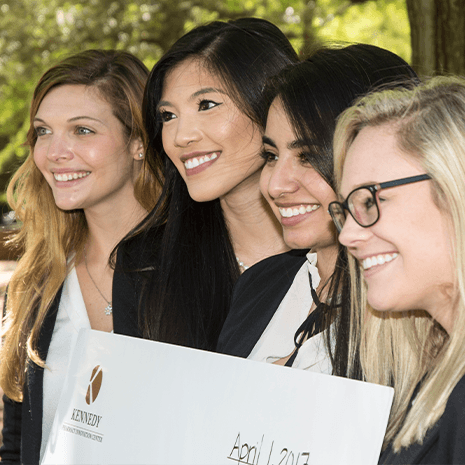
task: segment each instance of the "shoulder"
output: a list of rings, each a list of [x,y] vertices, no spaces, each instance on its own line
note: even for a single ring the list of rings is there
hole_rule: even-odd
[[[306,261],[306,255],[309,250],[290,250],[292,251],[269,257],[261,261],[254,265],[242,274],[235,285],[235,294],[239,293],[242,289],[246,289],[250,286],[255,286],[259,282],[268,283],[270,278],[276,281],[281,281],[284,279],[293,279],[297,272]]]
[[[448,399],[444,413],[439,421],[440,425],[441,436],[444,430],[445,439],[460,438],[460,442],[463,443],[463,459],[465,464],[465,441],[462,440],[465,438],[465,377],[464,375],[454,388]]]
[[[443,414],[439,420],[426,435],[423,444],[421,457],[418,463],[431,464],[465,464],[465,377],[463,377],[454,388],[449,397]]]
[[[464,376],[454,388],[449,397],[443,414],[439,420],[426,437],[425,446],[430,442],[431,446],[429,451],[425,451],[425,456],[421,463],[450,464],[465,464],[465,378]],[[431,441],[427,441],[430,436]]]
[[[231,309],[241,307],[245,304],[250,303],[258,299],[266,301],[266,300],[284,292],[283,297],[291,285],[297,273],[306,261],[306,256],[307,250],[293,250],[285,253],[270,257],[256,264],[241,275],[235,285],[232,300]]]
[[[446,411],[450,408],[452,409],[456,406],[465,406],[464,401],[465,403],[465,376],[463,376],[454,388],[447,402]],[[465,411],[461,411],[461,412],[465,418]]]
[[[465,442],[463,439],[465,436],[465,377],[462,377],[449,396],[444,413],[438,421],[427,433],[421,444],[417,443],[414,444],[396,454],[393,453],[391,447],[381,456],[380,464],[384,465],[389,464],[395,465],[408,463],[421,464],[465,464]]]
[[[257,270],[274,268],[284,266],[293,268],[291,267],[298,265],[299,263],[302,264],[306,261],[306,256],[310,249],[296,249],[276,255],[271,256],[259,262],[248,270],[249,271],[256,269]]]
[[[297,273],[306,261],[306,250],[296,250],[268,258],[258,263],[242,274],[235,286],[230,310],[220,335],[218,344],[217,351],[232,355],[247,357],[265,329],[291,285]]]

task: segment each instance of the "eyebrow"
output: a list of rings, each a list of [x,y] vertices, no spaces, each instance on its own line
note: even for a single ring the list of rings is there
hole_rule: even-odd
[[[292,150],[304,148],[308,148],[308,144],[303,140],[301,139],[297,139],[287,144],[287,149]],[[273,148],[277,148],[277,146],[275,142],[270,138],[268,136],[264,135],[262,139],[263,144],[266,144],[272,146]]]
[[[301,139],[297,139],[287,144],[287,148],[291,150],[296,149],[305,148],[303,147],[308,148],[308,144],[304,141]]]
[[[264,144],[266,144],[271,146],[275,148],[277,148],[276,144],[275,143],[272,139],[265,135],[262,138],[263,145]]]
[[[219,88],[211,87],[207,87],[198,90],[191,95],[188,100],[191,101],[198,97],[198,96],[211,93],[219,93],[227,96],[228,94],[223,90]],[[165,100],[161,100],[158,104],[157,107],[157,111],[162,106],[173,106],[169,101]]]
[[[358,184],[353,187],[346,196],[342,196],[341,192],[340,194],[339,192],[338,197],[342,200],[348,199],[347,198],[347,196],[355,190],[362,187],[366,187],[376,185],[381,183],[377,182],[364,182],[359,184]]]
[[[105,123],[99,119],[88,116],[77,116],[66,120],[69,122],[74,122],[82,119],[95,121],[101,124],[105,125]],[[45,124],[46,124],[46,121],[38,117],[34,117],[34,122],[39,121]]]
[[[372,186],[374,185],[381,184],[383,183],[372,181],[373,182],[367,181],[369,182],[365,182],[357,184],[354,187],[351,191],[352,191],[359,188],[364,187]]]

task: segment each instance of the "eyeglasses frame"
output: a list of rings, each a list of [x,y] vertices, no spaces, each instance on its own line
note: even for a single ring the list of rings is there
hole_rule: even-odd
[[[377,198],[376,197],[376,193],[383,189],[404,185],[418,182],[431,179],[431,176],[427,174],[422,174],[398,179],[381,183],[357,187],[357,188],[351,191],[343,202],[335,201],[331,202],[328,206],[328,211],[339,233],[343,228],[339,229],[334,215],[331,210],[332,209],[331,205],[337,205],[342,208],[342,211],[347,210],[358,225],[365,228],[373,226],[380,219],[380,210]],[[375,221],[368,225],[361,224],[351,212],[347,201],[353,193],[361,189],[367,189],[371,192],[377,211],[377,217]]]

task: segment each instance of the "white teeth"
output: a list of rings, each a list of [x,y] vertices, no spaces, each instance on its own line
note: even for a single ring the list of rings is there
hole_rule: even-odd
[[[364,270],[367,270],[373,267],[378,265],[382,265],[391,261],[395,259],[398,255],[398,253],[393,253],[391,254],[382,254],[375,256],[369,257],[363,260],[362,263]]]
[[[207,155],[198,158],[194,158],[190,159],[185,162],[184,163],[186,169],[192,169],[205,163],[206,162],[216,159],[218,157],[217,153],[213,153],[210,157]]]
[[[67,173],[62,174],[54,173],[54,176],[55,180],[60,181],[68,181],[82,178],[88,176],[90,173],[90,171],[86,172],[79,172],[71,173],[65,174]]]
[[[306,205],[308,206],[301,205],[300,207],[286,208],[279,208],[279,211],[282,217],[286,218],[299,215],[304,214],[308,212],[314,211],[321,207],[318,205],[312,204],[314,205]]]

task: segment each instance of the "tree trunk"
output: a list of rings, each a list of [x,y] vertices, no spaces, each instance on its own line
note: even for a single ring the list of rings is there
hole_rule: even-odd
[[[317,43],[317,39],[315,33],[313,25],[313,20],[315,13],[316,6],[317,0],[311,0],[306,3],[301,15],[302,23],[302,34],[303,42],[301,50],[302,57],[308,56],[310,52],[314,50]]]
[[[425,76],[448,73],[465,75],[465,0],[407,0],[407,6],[411,30],[412,58],[412,65],[420,75]]]

